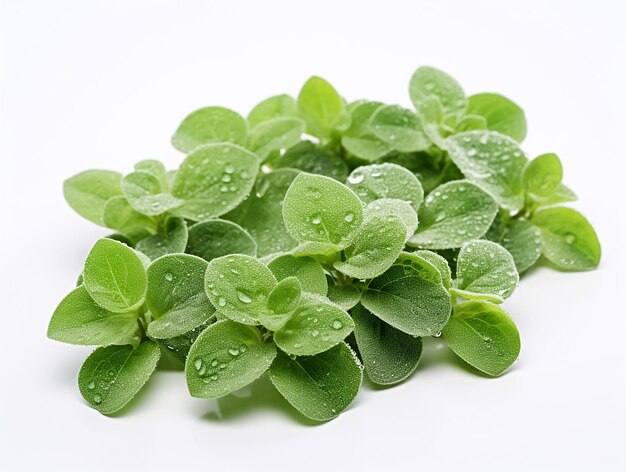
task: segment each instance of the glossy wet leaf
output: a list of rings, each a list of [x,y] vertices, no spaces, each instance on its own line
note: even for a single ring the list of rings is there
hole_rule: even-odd
[[[279,117],[261,123],[253,128],[250,132],[249,141],[249,148],[263,158],[267,157],[271,152],[287,149],[298,143],[305,129],[305,124],[303,120],[295,117]]]
[[[355,328],[351,317],[342,309],[325,298],[318,295],[308,294],[303,294],[298,307],[286,323],[274,333],[274,340],[279,348],[289,354],[301,356],[313,355],[327,350],[341,342]]]
[[[154,260],[167,254],[181,253],[184,252],[187,245],[188,235],[187,224],[182,218],[174,217],[170,217],[165,222],[162,234],[151,235],[144,238],[137,242],[136,249],[140,251],[151,259]]]
[[[395,164],[387,163],[358,167],[347,177],[347,186],[351,188],[365,204],[384,198],[397,199],[409,202],[413,207],[417,211],[424,198],[424,192],[421,184],[415,175],[405,168]]]
[[[145,341],[135,349],[131,346],[111,346],[98,348],[87,358],[80,370],[78,378],[78,383],[81,394],[90,405],[101,413],[106,414],[112,414],[124,407],[141,389],[152,375],[160,357],[160,351],[155,342]]]
[[[485,240],[476,240],[463,244],[457,258],[457,288],[453,289],[456,294],[469,299],[485,299],[496,303],[500,303],[511,295],[519,283],[519,277],[514,260],[510,253],[500,245],[494,242]]]
[[[189,230],[189,236],[185,252],[195,255],[209,261],[218,257],[233,254],[240,254],[256,256],[256,243],[250,234],[240,226],[230,221],[218,219],[214,219],[194,224]]]
[[[205,289],[210,300],[221,315],[240,323],[251,324],[257,324],[260,313],[267,311],[266,304],[270,293],[277,283],[276,279],[270,270],[255,258],[244,255],[230,255],[214,259],[209,262],[205,278]]]
[[[383,107],[378,108],[372,116],[369,125],[372,132],[375,136],[388,145],[391,149],[403,152],[411,152],[424,150],[429,147],[430,141],[425,134],[418,116],[414,112],[396,105],[387,105]]]
[[[376,215],[381,216],[393,215],[399,218],[406,228],[407,231],[405,240],[409,239],[415,232],[418,226],[418,219],[416,211],[409,202],[403,200],[384,198],[368,203],[364,210],[364,221]]]
[[[148,334],[154,338],[163,339],[179,336],[205,323],[212,317],[215,310],[205,292],[205,275],[208,263],[197,256],[182,254],[173,254],[164,256],[151,263],[147,270],[148,289],[146,299],[146,303],[154,319],[148,326]]]
[[[446,146],[451,159],[461,171],[468,180],[478,184],[492,194],[501,206],[510,210],[518,210],[522,208],[524,203],[522,192],[522,173],[528,161],[517,142],[508,136],[492,131],[469,131],[451,136],[446,141]]]
[[[383,273],[392,265],[402,250],[406,239],[406,227],[397,215],[390,214],[375,215],[365,220],[355,237],[353,242],[345,251],[345,260],[335,262],[334,267],[344,274],[357,279],[370,279]]]
[[[438,98],[445,113],[457,111],[463,111],[467,105],[467,100],[463,90],[457,81],[447,74],[435,68],[423,66],[417,69],[411,78],[409,90],[411,99],[418,110],[422,108],[424,101],[430,97],[434,97]]]
[[[519,273],[524,272],[535,264],[541,256],[543,240],[540,229],[533,225],[530,221],[524,220],[511,220],[506,225],[504,229],[503,234],[499,242],[512,255]]]
[[[315,356],[304,356],[293,359],[280,351],[269,369],[269,378],[284,398],[301,413],[308,418],[318,421],[327,421],[337,416],[350,405],[358,393],[362,380],[362,372],[360,364],[353,351],[345,343],[341,343],[337,346]]]
[[[232,209],[248,196],[253,186],[258,169],[259,161],[258,157],[249,151],[235,145],[226,143],[219,143],[201,147],[192,152],[183,162],[175,177],[171,193],[176,197],[184,200],[185,204],[177,209],[176,213],[185,218],[197,221],[219,216]]]
[[[87,257],[83,273],[84,286],[96,303],[107,310],[118,313],[126,313],[136,309],[144,302],[147,286],[146,274],[144,265],[138,254],[132,249],[120,242],[105,238],[97,241]]]
[[[280,314],[289,313],[295,310],[298,306],[302,293],[302,288],[299,280],[295,277],[291,276],[280,281],[271,292],[268,299],[267,306],[273,313]]]
[[[264,100],[258,104],[252,109],[247,118],[248,125],[252,128],[264,122],[281,117],[292,117],[297,116],[298,112],[297,107],[297,103],[293,97],[285,94],[277,95]]]
[[[158,215],[181,206],[185,201],[174,197],[171,194],[163,192],[161,181],[157,177],[150,173],[142,171],[135,171],[125,176],[122,180],[122,189],[131,207],[142,214],[150,216]]]
[[[216,317],[213,316],[204,322],[192,328],[188,331],[180,335],[172,337],[168,337],[161,339],[157,338],[153,338],[169,355],[183,364],[184,364],[192,345],[200,334],[209,326],[216,322]],[[148,328],[150,330],[150,324]]]
[[[138,327],[136,314],[130,313],[113,313],[99,306],[89,295],[84,286],[80,285],[62,300],[54,311],[48,327],[47,336],[51,339],[69,344],[103,346],[124,342],[128,337],[133,335]]]
[[[371,280],[362,295],[361,302],[365,308],[384,321],[403,332],[415,336],[431,336],[441,331],[450,315],[451,307],[450,295],[443,285],[439,271],[432,265],[420,257],[403,252],[394,264],[383,274]]]
[[[306,122],[308,133],[322,139],[329,137],[333,129],[345,122],[347,117],[345,107],[343,100],[331,84],[320,77],[313,76],[304,84],[298,96],[298,108],[301,115]]]
[[[120,173],[106,170],[86,170],[66,180],[63,185],[63,190],[64,196],[69,205],[81,216],[101,226],[105,226],[104,219],[104,209],[107,202],[113,197],[122,195],[121,184],[122,175]]]
[[[595,231],[586,218],[574,209],[563,207],[554,207],[540,210],[532,218],[533,224],[540,228],[543,240],[542,248],[543,254],[547,259],[558,267],[565,270],[589,270],[598,266],[601,255],[601,247]]]
[[[469,96],[467,112],[473,114],[483,116],[486,120],[487,128],[509,136],[519,142],[523,141],[526,135],[527,129],[525,116],[523,111],[516,103],[501,95],[493,93],[481,93]]]
[[[563,175],[563,170],[561,162],[556,154],[549,153],[538,156],[527,164],[523,173],[523,184],[526,191],[539,197],[547,198],[551,196],[560,186]]]
[[[338,305],[345,310],[348,310],[354,307],[361,299],[361,292],[355,285],[340,285],[328,284],[328,292],[327,296],[330,301]]]
[[[386,323],[366,310],[361,304],[351,310],[355,325],[354,333],[359,351],[364,364],[366,374],[373,383],[380,385],[392,385],[403,381],[415,371],[422,354],[422,338],[408,335]]]
[[[311,293],[322,295],[326,295],[328,288],[326,277],[322,266],[315,260],[310,257],[298,257],[288,254],[284,254],[272,259],[268,264],[268,267],[279,282],[289,277],[296,277],[304,291]]]
[[[491,376],[499,376],[511,366],[518,357],[520,350],[520,338],[517,328],[506,312],[497,305],[483,301],[471,301],[455,306],[453,314],[442,333],[450,348],[462,359],[475,368]]]
[[[348,168],[346,163],[343,159],[327,150],[322,149],[317,145],[309,141],[303,141],[286,150],[284,154],[271,161],[271,166],[276,169],[281,168],[287,168],[298,169],[308,173],[315,174],[324,175],[343,182],[348,174]]]
[[[362,222],[362,205],[357,196],[348,188],[342,184],[330,178],[322,176],[302,173],[295,178],[286,194],[283,207],[283,216],[286,228],[293,237],[300,242],[309,242],[336,245],[340,249],[348,246]]]
[[[452,181],[437,187],[428,195],[418,213],[420,218],[420,224],[416,233],[410,240],[408,244],[414,247],[429,249],[444,249],[460,247],[464,242],[482,237],[488,230],[498,210],[497,204],[490,195],[477,186],[467,181]]]
[[[104,225],[109,228],[117,231],[132,240],[136,242],[148,236],[157,232],[157,225],[154,219],[138,212],[131,207],[126,198],[122,196],[110,198],[104,208],[103,219]]]
[[[245,121],[240,115],[233,111],[222,107],[207,107],[195,111],[186,117],[180,125],[172,138],[172,144],[176,149],[188,153],[192,151],[199,146],[210,143],[219,142],[228,142],[244,146],[247,133],[247,126]]]
[[[244,387],[262,375],[269,367],[276,356],[276,348],[273,342],[263,342],[259,330],[254,327],[242,325],[229,320],[225,320],[216,323],[205,329],[195,342],[189,352],[185,367],[187,383],[190,394],[195,397],[206,398],[218,398]]]
[[[453,283],[451,270],[447,260],[442,256],[433,251],[425,250],[419,250],[413,253],[413,254],[425,260],[435,267],[439,272],[441,276],[443,286],[448,289],[452,287]]]
[[[372,131],[369,125],[372,115],[380,108],[385,105],[380,102],[373,102],[363,101],[350,110],[350,127],[343,133],[342,144],[347,151],[359,158],[369,161],[375,161],[381,158],[390,152],[391,148],[388,144],[377,137]]]

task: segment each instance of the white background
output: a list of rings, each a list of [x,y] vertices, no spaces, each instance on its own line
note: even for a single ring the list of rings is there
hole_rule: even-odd
[[[0,0],[0,138],[1,179],[0,346],[0,468],[4,471],[228,470],[322,471],[327,470],[626,471],[626,313],[620,300],[624,292],[624,150],[626,90],[626,5],[623,1],[306,1],[52,1]],[[128,172],[137,159],[158,158],[175,168],[183,158],[168,142],[180,119],[197,107],[220,104],[245,113],[260,99],[285,91],[294,94],[312,73],[326,77],[350,100],[364,97],[409,105],[407,83],[415,67],[426,64],[440,67],[455,76],[469,92],[494,91],[508,95],[525,108],[530,132],[524,146],[530,156],[556,151],[565,163],[565,182],[579,194],[578,208],[594,223],[603,244],[603,261],[596,272],[565,274],[541,268],[526,277],[506,308],[519,325],[523,342],[520,361],[501,379],[488,379],[471,373],[434,341],[413,378],[395,388],[376,391],[366,384],[353,406],[336,420],[319,426],[308,425],[265,385],[255,387],[254,396],[216,401],[190,399],[181,373],[160,371],[130,408],[116,418],[103,417],[83,403],[76,385],[76,373],[90,349],[59,344],[45,339],[46,325],[55,306],[71,288],[92,243],[107,232],[78,217],[62,200],[62,180],[86,168],[108,168]]]

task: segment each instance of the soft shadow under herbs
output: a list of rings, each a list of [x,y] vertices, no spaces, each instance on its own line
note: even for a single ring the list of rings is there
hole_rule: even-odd
[[[280,394],[275,388],[267,376],[263,375],[262,377],[254,382],[249,386],[235,394],[231,394],[213,401],[212,400],[213,408],[200,417],[204,420],[214,422],[234,422],[243,419],[255,411],[274,411],[282,413],[291,419],[305,426],[317,426],[325,423],[315,421],[307,418],[294,409]]]

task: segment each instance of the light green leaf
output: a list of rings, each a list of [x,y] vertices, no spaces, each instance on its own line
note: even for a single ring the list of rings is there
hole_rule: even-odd
[[[135,164],[134,168],[136,171],[140,171],[148,173],[152,175],[158,179],[161,185],[161,188],[164,192],[169,190],[169,180],[167,171],[165,167],[161,162],[157,160],[150,160],[142,160]]]
[[[297,103],[293,97],[285,94],[274,96],[262,101],[252,109],[247,118],[247,122],[251,128],[270,120],[281,117],[293,117],[298,115]]]
[[[352,314],[355,324],[354,332],[357,345],[365,366],[366,374],[373,383],[380,385],[394,385],[404,380],[415,371],[422,354],[422,338],[408,335],[384,322],[366,310],[361,304],[352,310]]]
[[[563,184],[560,184],[555,191],[551,196],[545,199],[540,202],[540,206],[551,206],[559,203],[572,202],[577,200],[577,195],[569,188]]]
[[[382,216],[393,215],[399,218],[406,228],[407,229],[406,240],[413,236],[418,226],[418,219],[416,211],[409,202],[403,200],[384,198],[368,203],[364,210],[364,221],[376,215]]]
[[[556,154],[548,153],[539,156],[527,163],[523,173],[523,184],[526,191],[541,198],[546,198],[551,196],[560,186],[563,175],[563,170],[561,162]]]
[[[164,226],[163,234],[152,235],[138,241],[136,245],[136,249],[146,255],[152,260],[156,259],[167,254],[180,253],[184,252],[187,245],[188,235],[187,224],[182,218],[174,217],[168,217]]]
[[[358,198],[349,188],[330,178],[322,176],[301,173],[294,180],[286,194],[283,207],[283,215],[286,228],[295,239],[301,242],[309,242],[335,245],[340,249],[348,246],[362,222],[362,205]]]
[[[380,102],[374,102],[362,101],[350,110],[350,127],[343,133],[342,144],[346,150],[361,159],[369,161],[376,161],[391,151],[390,146],[376,137],[369,127],[369,123],[373,114],[380,108],[385,105]]]
[[[256,126],[251,130],[249,138],[249,148],[263,158],[267,157],[271,152],[287,149],[298,143],[305,129],[305,124],[303,120],[293,117],[278,117],[262,123]]]
[[[298,169],[308,173],[315,174],[324,175],[343,182],[348,174],[348,168],[346,162],[341,158],[327,151],[322,149],[310,141],[303,141],[289,149],[270,163],[273,168],[287,168]]]
[[[173,254],[164,256],[151,263],[147,270],[148,289],[146,299],[147,306],[155,319],[148,326],[148,335],[154,338],[165,339],[182,335],[208,321],[215,311],[206,295],[204,286],[207,262],[198,257],[185,254]]]
[[[172,190],[172,194],[176,197],[185,200],[184,205],[176,210],[179,215],[192,220],[202,220],[219,216],[232,209],[248,196],[254,184],[255,178],[258,171],[259,160],[256,155],[236,145],[225,143],[219,143],[201,147],[192,152],[183,162],[175,177]]]
[[[498,206],[491,196],[477,186],[467,181],[452,181],[438,187],[429,194],[418,213],[420,217],[420,225],[416,233],[408,242],[409,246],[431,249],[444,249],[460,247],[464,242],[481,237],[486,233],[497,213]]]
[[[64,182],[63,189],[64,196],[69,205],[81,216],[101,226],[105,226],[104,219],[104,209],[106,204],[111,198],[122,194],[121,185],[121,181],[122,177],[120,173],[106,170],[87,170],[76,175],[68,179]]]
[[[379,199],[386,198],[403,200],[409,202],[413,207],[417,211],[424,198],[424,192],[421,184],[415,175],[405,168],[395,164],[389,163],[385,163],[359,167],[352,172],[348,177],[347,184],[359,197],[361,201],[367,204]]]
[[[270,293],[277,283],[276,279],[270,270],[255,258],[245,255],[230,255],[211,260],[208,265],[205,281],[205,286],[208,297],[221,315],[240,323],[249,324],[257,324],[259,320],[259,315],[267,310],[266,304]]]
[[[430,97],[437,97],[441,103],[444,112],[463,111],[467,106],[467,101],[464,91],[456,80],[444,72],[434,68],[425,66],[417,69],[411,78],[409,90],[411,99],[417,110],[420,110],[424,101]]]
[[[97,304],[110,311],[117,313],[126,313],[136,309],[143,303],[145,297],[147,285],[145,268],[139,255],[132,249],[120,242],[105,238],[96,242],[86,259],[83,274],[85,288]]]
[[[443,330],[443,335],[451,349],[466,362],[477,369],[491,376],[499,376],[513,364],[519,355],[520,347],[520,340],[518,331],[514,323],[505,312],[499,306],[483,301],[471,301],[455,306],[453,315]]]
[[[160,357],[160,351],[157,345],[151,341],[145,341],[135,349],[131,346],[111,346],[98,348],[87,358],[80,370],[78,378],[79,389],[83,397],[90,405],[101,413],[106,415],[114,413],[124,407],[142,388],[154,372]]]
[[[178,336],[163,338],[165,339],[154,338],[154,341],[164,348],[170,356],[184,364],[192,345],[200,334],[209,326],[216,322],[216,316],[211,316],[208,320],[192,328],[188,331]],[[150,326],[156,322],[152,322],[152,324],[148,326],[148,331],[150,331]]]
[[[431,336],[441,331],[450,316],[451,308],[451,302],[449,293],[443,285],[439,271],[432,265],[423,259],[412,254],[403,253],[391,267],[383,274],[371,280],[361,299],[363,306],[385,322],[402,331],[413,336]]]
[[[222,107],[207,107],[195,111],[186,117],[180,125],[172,138],[172,145],[177,149],[187,154],[199,146],[216,142],[227,142],[241,145],[245,144],[247,133],[247,126],[245,121],[240,115],[233,111]]]
[[[279,252],[287,252],[298,244],[287,231],[282,215],[283,201],[288,188],[299,172],[292,169],[280,169],[267,174],[260,174],[254,189],[250,196],[231,212],[224,217],[233,221],[245,229],[255,239],[257,246],[257,253],[260,257]]]
[[[70,344],[103,346],[124,342],[135,333],[137,326],[137,315],[132,313],[119,314],[110,312],[99,306],[89,295],[84,286],[80,285],[63,299],[55,310],[48,327],[47,336],[51,339]]]
[[[122,181],[122,189],[131,207],[142,214],[150,216],[155,216],[179,207],[185,202],[167,193],[163,193],[162,184],[157,177],[150,173],[142,171],[135,171],[125,176]]]
[[[598,266],[601,255],[601,247],[595,231],[586,218],[575,210],[563,207],[554,207],[540,210],[533,216],[532,221],[541,231],[543,239],[543,254],[547,259],[558,267],[565,270],[589,270]]]
[[[244,387],[262,375],[269,367],[276,356],[276,346],[270,342],[263,342],[261,335],[257,328],[239,324],[229,320],[225,320],[213,324],[203,331],[192,347],[187,358],[185,369],[188,388],[192,396],[203,398],[218,398]]]
[[[156,232],[157,230],[157,224],[153,219],[138,212],[132,208],[125,197],[121,196],[111,198],[106,204],[104,208],[103,219],[104,225],[109,228],[117,231],[131,240],[136,242]]]
[[[494,131],[469,131],[451,136],[446,141],[446,147],[451,159],[465,176],[469,180],[478,184],[492,194],[502,207],[511,210],[520,210],[525,202],[522,193],[522,173],[528,161],[516,141],[509,137]]]
[[[347,116],[344,101],[333,87],[325,80],[316,76],[312,76],[303,86],[298,97],[298,107],[301,115],[306,121],[308,133],[319,138],[324,139],[329,138],[332,131],[346,121]]]
[[[340,285],[328,284],[328,299],[345,310],[348,310],[354,307],[361,300],[361,291],[355,286],[351,284],[349,285]]]
[[[298,279],[292,276],[284,279],[279,282],[270,293],[267,304],[268,308],[277,314],[289,313],[295,310],[298,306],[302,293],[302,288]]]
[[[362,372],[360,364],[354,352],[344,342],[334,348],[314,356],[306,356],[293,359],[280,351],[269,370],[270,380],[287,401],[306,417],[318,421],[327,421],[337,416],[349,406],[358,393],[362,380]]]
[[[190,229],[186,252],[197,256],[209,261],[218,257],[233,254],[243,254],[252,256],[256,256],[256,243],[249,233],[240,226],[230,221],[215,219],[194,224]]]
[[[406,238],[406,227],[397,215],[390,214],[375,215],[365,220],[355,237],[352,245],[345,250],[346,260],[334,262],[334,267],[344,274],[357,279],[370,279],[383,273],[391,266],[402,251]]]
[[[534,265],[540,257],[542,252],[542,238],[541,231],[529,221],[525,220],[511,220],[506,225],[500,242],[505,249],[510,252],[513,257],[518,272],[522,273]]]
[[[425,134],[418,116],[409,110],[396,105],[388,105],[377,109],[371,118],[369,125],[372,132],[375,136],[387,144],[391,149],[403,152],[412,152],[426,150],[430,145],[430,141]]]
[[[507,135],[519,142],[522,142],[526,135],[527,129],[525,116],[523,110],[516,104],[502,95],[491,93],[481,93],[469,97],[467,112],[485,117],[488,129]]]
[[[351,317],[338,306],[328,301],[325,297],[304,293],[297,308],[287,322],[274,333],[274,341],[280,349],[290,354],[301,356],[314,355],[327,350],[341,342],[355,328]]]
[[[296,277],[304,291],[325,296],[328,290],[326,278],[323,268],[318,262],[309,257],[298,257],[288,254],[284,254],[273,259],[268,263],[268,267],[279,282],[289,277]]]
[[[457,258],[457,289],[452,289],[453,293],[469,299],[484,299],[496,303],[501,303],[513,293],[519,282],[519,277],[514,260],[510,253],[497,243],[485,240],[475,240],[464,244],[461,249]]]
[[[453,286],[451,270],[447,260],[440,255],[434,252],[426,250],[420,250],[413,253],[415,255],[425,260],[435,267],[439,272],[441,276],[443,286],[448,289],[449,289]]]

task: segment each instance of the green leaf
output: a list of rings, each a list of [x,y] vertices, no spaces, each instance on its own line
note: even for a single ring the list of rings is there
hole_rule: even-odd
[[[520,347],[520,340],[518,331],[514,323],[505,312],[499,306],[483,301],[470,301],[456,306],[453,315],[443,330],[443,335],[452,351],[473,367],[491,376],[499,376],[513,364],[519,355]]]
[[[124,342],[135,333],[137,326],[137,315],[130,313],[119,314],[108,311],[98,305],[89,295],[84,286],[80,285],[66,296],[55,310],[48,327],[47,336],[51,339],[70,344],[104,346]]]
[[[575,210],[563,207],[554,207],[540,210],[533,216],[532,221],[541,231],[543,239],[543,254],[547,259],[558,267],[565,270],[589,270],[598,266],[601,255],[601,247],[595,231],[586,218]]]
[[[325,297],[304,293],[296,310],[286,323],[274,333],[274,341],[279,348],[289,354],[301,356],[314,355],[327,350],[341,342],[355,328],[351,317],[340,307],[328,301]]]
[[[352,245],[345,250],[346,261],[338,261],[333,264],[336,269],[352,278],[361,279],[370,279],[383,273],[391,266],[402,251],[406,238],[406,227],[397,215],[389,214],[384,215],[375,215],[365,220],[363,224],[357,233]]]
[[[446,141],[446,147],[451,159],[461,171],[467,179],[478,184],[492,194],[502,207],[511,210],[520,210],[524,204],[524,200],[522,192],[522,173],[528,161],[517,142],[509,137],[494,131],[469,131],[451,136]]]
[[[487,120],[483,116],[470,114],[462,117],[457,124],[455,130],[456,132],[460,132],[476,130],[483,130],[488,129],[487,124]]]
[[[295,178],[285,196],[283,208],[283,214],[285,225],[289,233],[297,240],[301,242],[310,242],[335,245],[340,249],[348,246],[362,222],[362,205],[358,198],[349,188],[330,178],[322,176],[302,173]]]
[[[415,175],[405,168],[395,164],[389,163],[384,163],[358,167],[348,176],[347,185],[357,194],[361,201],[367,204],[379,199],[386,198],[403,200],[412,204],[413,208],[417,211],[424,198],[424,192],[421,184]]]
[[[344,342],[334,348],[314,356],[306,356],[293,359],[280,351],[269,369],[269,378],[284,398],[302,414],[311,419],[318,421],[327,421],[337,416],[350,405],[358,393],[362,379],[362,372],[360,364],[354,352]]]
[[[306,121],[308,133],[321,139],[325,139],[330,137],[332,131],[346,120],[346,113],[344,101],[333,87],[325,80],[316,76],[312,76],[303,86],[298,97],[298,107],[301,115]]]
[[[262,375],[269,367],[276,356],[276,346],[270,342],[263,342],[260,333],[257,328],[239,324],[229,320],[224,320],[210,326],[199,336],[189,352],[185,368],[187,383],[189,391],[193,397],[208,398],[218,398],[244,387]]]
[[[380,108],[385,105],[380,102],[373,102],[363,101],[352,108],[350,112],[351,123],[349,128],[344,132],[341,143],[345,149],[357,157],[369,161],[375,161],[381,158],[390,152],[391,148],[388,144],[376,137],[369,126],[372,115]]]
[[[541,231],[529,221],[525,220],[511,220],[506,225],[500,242],[505,249],[512,255],[518,272],[522,273],[534,265],[540,257],[542,252],[542,238]]]
[[[437,97],[441,103],[444,113],[459,111],[463,111],[467,106],[467,100],[463,90],[457,81],[447,74],[437,69],[430,67],[421,67],[416,70],[411,79],[409,90],[411,99],[417,110],[420,110],[425,100],[431,97]]]
[[[64,196],[69,205],[81,216],[101,226],[105,226],[104,219],[104,209],[106,204],[111,198],[122,194],[121,185],[121,181],[122,177],[120,173],[106,170],[87,170],[76,175],[68,179],[64,182],[63,189]]]
[[[233,111],[226,108],[218,107],[206,107],[193,112],[185,118],[176,131],[172,139],[172,145],[177,149],[187,154],[199,146],[210,143],[219,142],[227,142],[241,145],[245,144],[247,133],[247,126],[245,121],[240,115]]]
[[[563,170],[561,162],[556,154],[549,153],[538,156],[527,164],[523,173],[523,185],[527,192],[542,198],[550,197],[560,187],[563,174]]]
[[[267,305],[270,310],[277,314],[289,313],[295,310],[298,306],[302,293],[302,288],[298,279],[292,276],[282,280],[274,287],[269,296]]]
[[[577,200],[577,195],[569,188],[563,184],[560,184],[552,195],[549,197],[540,201],[540,206],[551,206],[559,203],[572,202]]]
[[[418,219],[416,211],[409,202],[403,200],[383,198],[367,204],[364,210],[364,221],[376,215],[383,216],[393,215],[399,218],[406,228],[407,232],[405,240],[406,240],[413,236],[418,226]]]
[[[484,240],[476,240],[463,244],[457,259],[457,289],[452,289],[454,293],[468,299],[484,299],[496,303],[501,303],[513,293],[519,282],[519,277],[513,257],[507,250],[495,242]]]
[[[525,116],[523,110],[516,104],[502,95],[491,93],[481,93],[469,97],[467,112],[485,117],[488,129],[507,135],[519,142],[522,142],[526,135],[527,129]]]
[[[185,218],[197,221],[219,216],[232,209],[248,196],[253,186],[258,169],[259,160],[256,155],[236,145],[225,143],[204,146],[195,150],[182,163],[175,177],[171,194],[186,201],[184,205],[177,209],[177,213]]]
[[[327,280],[322,266],[316,261],[309,257],[298,257],[288,254],[284,254],[273,259],[268,263],[268,267],[279,282],[289,277],[296,277],[299,281],[304,291],[325,296],[328,290]]]
[[[425,260],[435,267],[439,272],[441,276],[443,286],[447,289],[451,288],[453,284],[452,279],[452,275],[450,267],[447,260],[440,255],[434,252],[426,250],[420,250],[413,253],[414,255],[419,257]]]
[[[147,288],[146,273],[143,262],[137,253],[132,249],[120,242],[105,238],[96,242],[86,259],[83,273],[84,281],[84,286],[96,303],[107,310],[117,313],[126,313],[136,309],[143,303]]]
[[[190,229],[186,252],[197,256],[209,261],[218,257],[233,254],[243,254],[252,256],[256,256],[256,243],[249,233],[240,226],[230,221],[215,219],[194,224]]]
[[[267,157],[271,152],[287,149],[298,143],[305,129],[305,124],[303,120],[293,117],[279,117],[264,122],[256,126],[251,130],[249,140],[249,148],[263,158]]]
[[[121,196],[111,198],[106,204],[104,209],[103,218],[104,225],[109,228],[117,231],[126,237],[136,242],[156,232],[157,230],[157,224],[153,219],[138,212],[132,208],[125,197]]]
[[[147,270],[148,289],[146,299],[147,306],[155,319],[148,326],[148,335],[154,338],[165,339],[182,335],[195,328],[205,323],[212,317],[215,310],[206,295],[204,286],[207,262],[198,257],[185,254],[173,254],[164,256],[151,263]]]
[[[308,173],[315,174],[324,175],[343,182],[348,174],[348,169],[347,165],[343,159],[327,151],[322,149],[309,141],[303,141],[288,149],[283,155],[270,162],[273,168],[287,168],[298,169]]]
[[[216,322],[216,316],[211,316],[209,319],[179,336],[169,337],[162,339],[154,338],[154,341],[164,348],[170,356],[184,364],[186,360],[191,347],[201,333],[209,326]],[[150,331],[150,324],[147,329]],[[156,322],[152,322],[153,325]]]
[[[384,322],[366,310],[360,304],[352,310],[352,314],[355,324],[354,332],[357,345],[365,366],[366,374],[373,383],[380,385],[394,385],[404,380],[415,371],[422,354],[422,338],[408,335]]]
[[[259,175],[256,185],[250,196],[231,212],[224,217],[233,221],[245,229],[255,239],[257,246],[257,255],[260,257],[275,253],[289,251],[298,244],[287,231],[282,215],[283,200],[288,189],[299,172],[292,169],[280,169],[267,174]]]
[[[161,214],[179,207],[185,202],[167,193],[163,193],[162,184],[157,177],[150,173],[142,171],[135,171],[125,176],[122,181],[122,187],[124,194],[132,208],[144,215],[153,216]]]
[[[293,97],[285,94],[274,96],[262,101],[252,109],[247,118],[247,122],[251,128],[270,120],[281,117],[293,117],[298,115],[297,103]]]
[[[267,311],[266,304],[270,293],[277,283],[276,279],[270,270],[255,258],[244,255],[231,255],[214,259],[210,261],[206,272],[205,287],[208,297],[221,315],[240,323],[249,324],[258,324],[260,314]]]
[[[460,247],[464,242],[482,237],[486,233],[497,213],[498,206],[491,196],[477,186],[467,181],[452,181],[437,187],[428,195],[418,213],[420,217],[420,225],[416,233],[408,242],[409,246],[431,249],[444,249]]]
[[[340,285],[328,284],[328,299],[345,310],[348,310],[354,307],[361,300],[361,292],[355,285]]]
[[[421,151],[426,149],[430,146],[430,142],[422,128],[419,118],[416,114],[409,110],[396,105],[388,105],[383,107],[378,108],[372,116],[369,125],[372,132],[375,136],[387,144],[391,149],[403,152],[408,152]]]
[[[114,413],[124,407],[142,388],[154,372],[160,357],[160,349],[153,341],[145,341],[135,349],[131,346],[111,346],[98,348],[87,358],[80,370],[78,378],[79,389],[83,397],[90,405],[101,413],[106,415]]]
[[[140,171],[148,173],[152,175],[158,179],[162,190],[167,192],[169,189],[169,180],[167,171],[164,165],[160,161],[156,160],[142,160],[135,164],[134,168],[136,171]]]
[[[136,249],[146,255],[152,260],[154,260],[167,254],[180,253],[184,252],[187,245],[188,235],[187,224],[182,218],[174,217],[168,217],[165,223],[163,234],[152,235],[138,241],[136,245]]]
[[[415,336],[431,336],[441,331],[450,315],[451,309],[451,302],[449,293],[443,285],[439,271],[427,261],[413,254],[403,253],[391,267],[383,274],[371,280],[362,296],[361,302],[365,308],[387,323],[405,333]]]

